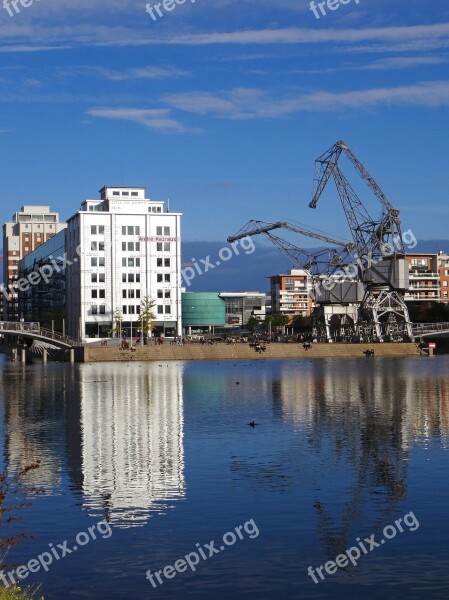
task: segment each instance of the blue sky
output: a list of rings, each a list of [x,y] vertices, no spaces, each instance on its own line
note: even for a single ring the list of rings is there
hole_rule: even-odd
[[[84,197],[96,198],[102,185],[144,185],[153,199],[171,199],[171,209],[182,211],[184,240],[223,241],[252,218],[269,221],[287,217],[345,238],[350,238],[339,201],[331,187],[324,195],[316,211],[309,210],[314,159],[339,139],[344,139],[377,180],[393,204],[400,208],[404,227],[411,228],[419,239],[448,238],[449,204],[448,132],[449,84],[449,4],[444,0],[353,0],[317,20],[305,0],[189,0],[154,22],[146,11],[144,0],[36,0],[11,18],[0,3],[0,138],[2,174],[0,197],[1,222],[7,220],[22,203],[49,204],[65,218],[77,210]],[[364,197],[374,216],[379,209],[368,193]]]

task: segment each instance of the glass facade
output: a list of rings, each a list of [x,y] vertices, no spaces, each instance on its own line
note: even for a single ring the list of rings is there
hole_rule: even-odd
[[[182,293],[182,319],[183,327],[216,325],[222,327],[225,323],[225,301],[219,297],[217,293]]]

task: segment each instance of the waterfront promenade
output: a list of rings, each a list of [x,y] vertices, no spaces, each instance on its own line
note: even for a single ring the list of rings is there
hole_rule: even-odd
[[[420,348],[414,343],[346,344],[342,343],[328,344],[323,343],[313,344],[310,350],[305,350],[302,344],[294,343],[274,343],[266,345],[266,351],[260,354],[247,344],[241,344],[230,345],[218,343],[211,346],[207,345],[193,344],[181,346],[166,344],[159,346],[149,345],[144,347],[137,344],[133,350],[119,350],[118,346],[105,347],[92,345],[84,347],[84,362],[135,361],[167,361],[176,360],[180,361],[201,360],[244,360],[322,358],[342,357],[359,357],[365,359],[363,352],[374,348],[375,356],[412,356],[420,355]]]

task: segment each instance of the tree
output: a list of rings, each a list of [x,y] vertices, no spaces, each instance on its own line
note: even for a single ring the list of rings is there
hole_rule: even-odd
[[[154,306],[156,305],[156,301],[149,296],[147,296],[142,299],[140,311],[140,315],[142,323],[144,340],[146,340],[149,334],[155,327],[154,321],[156,320],[156,316],[153,311]]]
[[[290,321],[289,317],[281,313],[275,313],[277,314],[268,315],[265,319],[263,323],[263,327],[266,331],[270,331],[270,323],[272,332],[279,329],[283,329],[287,325],[288,325]]]
[[[246,325],[246,328],[252,333],[257,330],[260,326],[261,325],[261,321],[258,317],[254,316],[250,316]]]
[[[296,315],[293,319],[290,325],[291,325],[292,328],[296,330],[305,328],[304,327],[304,319],[302,315]]]

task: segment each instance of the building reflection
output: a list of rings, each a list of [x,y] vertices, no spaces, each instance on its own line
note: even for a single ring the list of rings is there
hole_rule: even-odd
[[[124,527],[143,525],[152,513],[166,510],[176,500],[185,496],[183,433],[183,369],[179,364],[133,363],[118,366],[105,363],[84,366],[80,371],[79,387],[80,391],[80,449],[81,479],[80,484],[85,508],[91,516],[105,518],[113,525]]]
[[[6,471],[11,474],[39,461],[40,467],[27,473],[26,481],[29,486],[39,488],[43,494],[54,495],[59,493],[62,479],[62,473],[66,468],[65,437],[68,398],[74,385],[72,369],[56,371],[52,366],[44,368],[40,365],[23,367],[19,365],[8,365],[2,372],[2,392],[4,411],[4,462]]]

